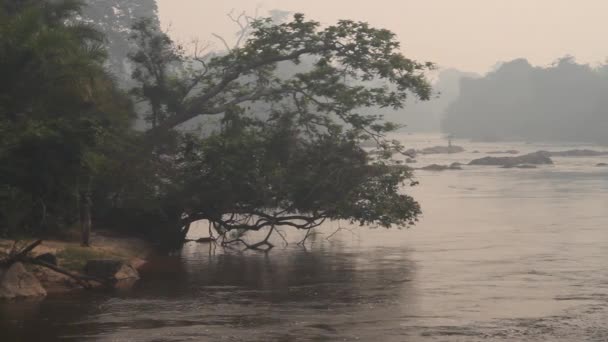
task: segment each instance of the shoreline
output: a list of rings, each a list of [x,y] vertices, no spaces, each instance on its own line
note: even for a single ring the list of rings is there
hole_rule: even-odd
[[[49,253],[55,256],[57,260],[57,265],[77,275],[84,275],[84,265],[90,260],[109,260],[118,261],[130,267],[137,272],[145,264],[153,251],[152,245],[146,241],[140,238],[121,236],[107,231],[96,231],[91,236],[91,247],[82,247],[79,242],[63,240],[43,240],[42,244],[35,248],[30,254],[34,257]],[[41,266],[26,264],[25,268],[39,281],[46,294],[42,299],[48,296],[65,294],[73,292],[86,290],[73,279],[67,276]],[[15,240],[0,239],[0,256],[8,254]],[[102,287],[101,283],[92,282],[93,288],[97,289]],[[0,298],[0,302],[11,298]],[[28,297],[21,297],[15,299],[28,299]],[[19,244],[25,244],[24,240]]]

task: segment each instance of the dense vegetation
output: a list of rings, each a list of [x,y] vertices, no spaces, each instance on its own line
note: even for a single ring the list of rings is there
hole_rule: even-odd
[[[524,59],[515,60],[504,64],[483,78],[475,79],[463,79],[460,96],[448,109],[443,124],[443,130],[461,138],[488,139],[522,139],[528,141],[573,141],[603,143],[608,143],[608,114],[606,110],[608,103],[605,95],[608,90],[608,73],[605,66],[595,68],[577,63],[570,57],[561,59],[550,67],[533,67]]]
[[[72,226],[81,226],[86,245],[91,224],[115,228],[130,233],[139,233],[160,242],[183,242],[191,223],[205,218],[221,233],[267,229],[270,235],[276,227],[292,227],[308,231],[326,220],[343,220],[386,227],[412,225],[420,212],[419,205],[403,191],[411,176],[409,169],[395,166],[390,153],[368,154],[360,144],[371,139],[382,153],[403,148],[384,137],[397,126],[384,121],[381,115],[369,114],[369,108],[401,108],[408,97],[429,98],[430,88],[423,73],[433,65],[410,60],[398,52],[399,44],[392,32],[373,28],[364,23],[345,21],[323,28],[299,14],[281,24],[271,19],[252,20],[242,16],[241,44],[220,52],[196,50],[190,56],[159,29],[157,18],[135,20],[131,29],[125,31],[132,49],[126,68],[132,70],[131,88],[127,93],[118,87],[112,74],[118,68],[108,68],[107,39],[84,20],[79,1],[0,1],[0,106],[0,235],[56,233]],[[217,117],[212,126],[201,127],[200,117]],[[135,129],[135,118],[145,120],[145,129]],[[223,243],[245,242],[239,238]],[[298,66],[303,59],[307,67]]]
[[[2,180],[0,192],[0,231],[5,234],[57,231],[80,220],[88,227],[93,188],[111,161],[108,157],[120,148],[119,143],[128,132],[132,113],[129,99],[116,88],[113,80],[104,69],[103,35],[87,26],[69,21],[79,8],[77,3],[69,2],[58,3],[1,1],[0,6],[0,143],[0,176]]]

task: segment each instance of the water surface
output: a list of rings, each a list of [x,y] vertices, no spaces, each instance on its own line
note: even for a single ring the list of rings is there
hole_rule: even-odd
[[[213,248],[209,245],[189,244],[179,253],[156,260],[162,272],[149,274],[130,292],[114,294],[83,294],[50,298],[40,303],[0,304],[0,341],[11,341],[378,341],[608,341],[608,168],[594,167],[598,162],[608,162],[608,157],[592,158],[554,158],[556,165],[527,170],[465,166],[463,171],[416,172],[421,185],[410,191],[422,203],[424,214],[419,224],[410,230],[392,230],[361,228],[341,231],[328,241],[327,236],[339,228],[353,228],[345,223],[329,223],[310,239],[306,248],[296,247],[276,248],[268,254]],[[456,142],[468,148],[466,153],[419,157],[419,166],[435,163],[467,162],[494,150],[516,149],[524,152],[581,148],[586,146],[517,143],[499,144]],[[437,136],[404,135],[399,137],[409,145],[421,148],[442,143]],[[290,241],[298,241],[300,235],[288,233]],[[204,236],[206,226],[193,233]]]

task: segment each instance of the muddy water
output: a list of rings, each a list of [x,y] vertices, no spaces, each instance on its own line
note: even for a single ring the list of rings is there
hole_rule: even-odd
[[[147,275],[131,292],[49,298],[41,303],[0,304],[0,341],[433,341],[608,341],[608,168],[594,167],[598,162],[607,162],[608,158],[554,158],[556,165],[527,170],[465,166],[463,171],[417,172],[421,185],[412,191],[423,205],[424,215],[417,226],[409,230],[358,229],[341,231],[328,241],[327,236],[340,227],[349,228],[346,223],[331,223],[312,236],[306,249],[292,245],[264,254],[214,249],[207,245],[188,244],[179,254],[157,260],[158,272]],[[419,166],[434,163],[466,162],[494,150],[516,149],[525,152],[539,150],[562,150],[580,146],[567,146],[532,144],[487,144],[457,142],[473,152],[420,157]],[[437,136],[400,136],[409,146],[424,147],[441,143]],[[202,227],[193,234],[203,236],[206,230]],[[290,234],[287,239],[295,241],[301,237]]]

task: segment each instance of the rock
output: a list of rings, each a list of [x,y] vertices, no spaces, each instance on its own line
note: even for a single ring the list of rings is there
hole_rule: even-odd
[[[474,160],[469,163],[469,165],[487,165],[506,166],[510,166],[512,167],[525,164],[530,165],[553,164],[553,162],[546,152],[540,151],[538,152],[532,153],[520,156],[512,157],[486,157]]]
[[[410,157],[411,158],[415,158],[417,154],[417,151],[414,149],[409,149],[405,151],[402,153]]]
[[[128,264],[121,262],[123,261],[109,260],[89,260],[85,266],[84,271],[86,275],[97,278],[110,280],[114,282],[116,288],[127,288],[132,286],[139,278],[139,274],[135,268]]]
[[[140,279],[139,274],[136,269],[131,266],[127,264],[123,264],[119,270],[118,270],[114,276],[114,279],[117,281],[114,283],[114,287],[120,289],[125,289],[130,288]]]
[[[519,154],[520,152],[516,150],[507,150],[505,151],[494,151],[486,152],[489,154]]]
[[[477,150],[475,150],[471,153],[478,154],[481,152]]]
[[[461,164],[459,163],[452,163],[451,165],[447,166],[448,165],[443,165],[433,164],[420,168],[420,170],[431,171],[435,171],[456,170],[461,170]]]
[[[406,163],[411,163],[409,164],[413,163],[417,163],[417,161],[415,159],[411,158],[407,158],[406,161]]]
[[[56,266],[58,265],[57,258],[54,254],[50,253],[44,253],[34,258],[39,261],[40,261]]]
[[[432,164],[430,165],[425,166],[421,168],[420,169],[420,170],[431,171],[443,171],[448,169],[449,167],[445,165]]]
[[[581,150],[577,149],[573,150],[563,151],[554,152],[551,152],[541,151],[546,153],[550,156],[557,157],[591,157],[608,155],[608,151],[597,151],[585,149]]]
[[[528,169],[534,169],[538,167],[536,165],[522,164],[520,165],[505,165],[501,167],[506,168],[511,168]]]
[[[147,262],[148,261],[140,258],[134,258],[129,261],[129,265],[134,268],[134,269],[139,271],[139,270],[145,266]]]
[[[451,170],[462,170],[462,164],[457,162],[455,162],[449,165],[451,166],[447,167]]]
[[[458,146],[436,146],[432,147],[429,147],[418,151],[418,153],[425,154],[447,154],[464,152],[466,150],[462,147]]]
[[[74,279],[62,274],[56,272],[45,267],[36,266],[32,271],[43,287],[49,295],[54,294],[61,294],[70,292],[78,289],[82,289],[81,285],[77,283]]]
[[[604,167],[608,166],[608,164],[606,163],[599,163],[595,165],[597,166],[595,167]]]
[[[7,269],[0,270],[0,299],[38,298],[44,297],[48,294],[35,276],[26,269],[22,263],[17,262],[13,264]]]

